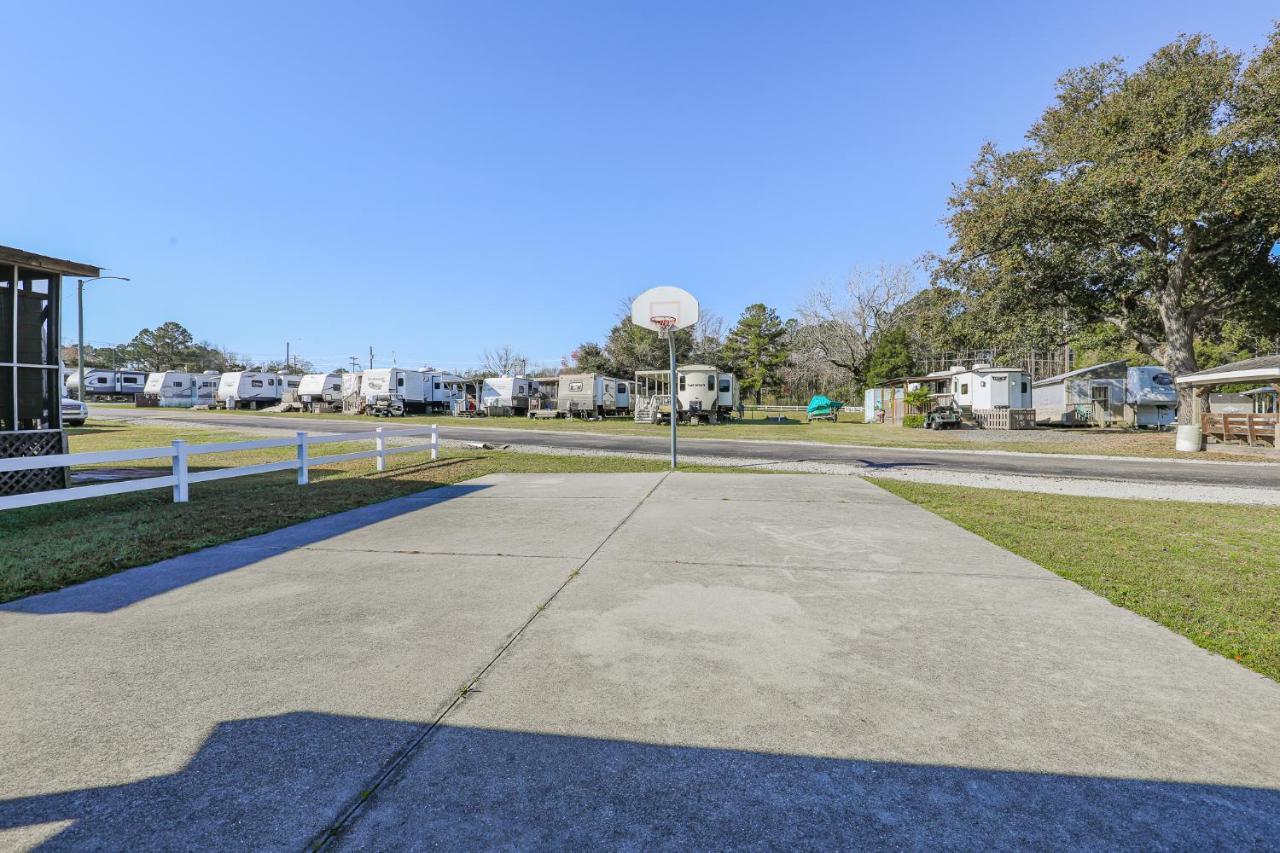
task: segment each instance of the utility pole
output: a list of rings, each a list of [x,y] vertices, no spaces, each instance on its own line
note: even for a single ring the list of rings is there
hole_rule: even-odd
[[[357,371],[359,360],[356,356],[350,356],[351,372],[354,373]]]
[[[372,370],[374,362],[374,351],[372,345],[369,348],[369,369]]]
[[[285,366],[286,372],[291,368],[290,342],[286,340],[286,353]]]

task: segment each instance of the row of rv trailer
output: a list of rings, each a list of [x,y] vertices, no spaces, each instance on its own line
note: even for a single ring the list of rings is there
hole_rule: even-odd
[[[637,420],[662,421],[670,418],[669,376],[666,371],[640,371],[632,381],[597,373],[563,374],[557,376],[468,378],[429,369],[382,368],[350,373],[291,374],[255,371],[189,373],[180,371],[146,372],[127,370],[87,369],[84,394],[80,394],[78,373],[69,372],[65,381],[68,394],[83,399],[135,401],[138,406],[180,407],[257,408],[293,403],[306,411],[380,414],[449,413],[460,415],[528,415],[596,417],[634,415]],[[732,416],[740,401],[736,377],[704,364],[678,368],[678,418],[714,421]]]
[[[1163,428],[1175,423],[1178,399],[1173,377],[1160,365],[1131,367],[1124,361],[1114,361],[1038,380],[1022,369],[976,364],[969,368],[958,366],[921,376],[901,379],[889,387],[866,389],[864,401],[864,418],[869,422],[887,417],[890,421],[910,412],[904,402],[905,392],[922,387],[929,389],[932,408],[953,406],[974,413],[1007,411],[1025,413],[1024,424],[1068,425],[1129,423],[1134,426]]]

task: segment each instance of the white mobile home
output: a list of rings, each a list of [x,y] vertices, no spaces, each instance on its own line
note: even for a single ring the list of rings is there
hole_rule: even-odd
[[[1018,368],[995,367],[976,363],[970,370],[952,370],[950,377],[950,392],[956,405],[976,411],[984,411],[1000,409],[1033,409],[1033,393],[1029,374]]]
[[[1125,395],[1125,408],[1126,420],[1134,426],[1164,428],[1175,424],[1178,405],[1177,392],[1172,375],[1161,366],[1140,366],[1127,368]]]
[[[1034,406],[1038,423],[1065,425],[1098,424],[1103,426],[1120,421],[1125,417],[1126,387],[1129,369],[1126,361],[1120,360],[1078,369],[1035,382],[1033,390]]]
[[[254,371],[236,371],[221,374],[216,395],[216,403],[227,410],[243,407],[255,408],[278,404],[282,399],[280,377],[274,373]]]
[[[297,389],[298,398],[305,411],[316,412],[341,409],[342,399],[343,375],[335,372],[307,374],[302,377]]]

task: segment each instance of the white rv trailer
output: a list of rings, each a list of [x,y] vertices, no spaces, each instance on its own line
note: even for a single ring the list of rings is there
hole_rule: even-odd
[[[425,377],[420,371],[396,368],[368,369],[362,373],[361,385],[366,407],[372,411],[380,398],[398,398],[401,402],[405,413],[421,413],[427,411],[425,388]]]
[[[216,404],[227,409],[235,409],[244,406],[255,408],[277,404],[282,400],[280,377],[274,373],[255,371],[235,371],[221,374],[216,395]]]
[[[1125,391],[1125,413],[1130,423],[1137,427],[1154,427],[1160,430],[1175,424],[1178,405],[1178,396],[1172,375],[1160,366],[1127,367]]]
[[[461,381],[460,377],[450,373],[424,368],[417,371],[423,375],[423,389],[426,411],[430,413],[437,413],[450,411],[453,402],[458,396],[458,385]]]
[[[90,368],[85,371],[86,392],[83,398],[114,399],[127,398],[131,400],[143,391],[147,378],[147,373],[133,370],[113,370],[97,368]],[[66,389],[68,393],[79,390],[79,381],[78,372],[72,372],[65,380]]]
[[[680,421],[705,422],[713,423],[732,417],[738,403],[739,391],[736,377],[713,366],[696,364],[677,367],[677,416]],[[633,391],[633,407],[637,422],[670,422],[670,370],[637,371]]]
[[[297,389],[299,400],[305,411],[316,412],[340,409],[342,404],[343,374],[332,372],[307,374],[302,377]]]
[[[556,409],[567,416],[597,417],[629,413],[632,402],[632,385],[627,381],[597,373],[560,374],[556,394]]]
[[[177,371],[162,371],[149,374],[142,393],[138,397],[136,405],[181,408],[188,408],[200,405],[210,405],[214,402],[218,380],[217,372],[203,373],[193,373]]]
[[[494,415],[508,415],[525,416],[530,408],[530,397],[536,395],[539,389],[538,382],[523,376],[500,376],[484,378],[481,389],[481,404],[486,413]]]

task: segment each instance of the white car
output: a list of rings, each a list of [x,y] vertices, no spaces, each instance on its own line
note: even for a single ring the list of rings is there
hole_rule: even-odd
[[[88,409],[85,403],[74,398],[62,397],[61,402],[61,418],[63,426],[79,427],[84,425],[88,416]]]

